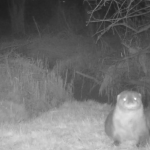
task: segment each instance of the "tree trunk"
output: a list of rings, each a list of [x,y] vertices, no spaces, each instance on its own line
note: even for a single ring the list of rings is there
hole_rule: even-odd
[[[12,32],[14,35],[24,35],[25,33],[24,17],[24,10],[25,4],[25,0],[9,0],[9,10],[11,22],[11,26]]]

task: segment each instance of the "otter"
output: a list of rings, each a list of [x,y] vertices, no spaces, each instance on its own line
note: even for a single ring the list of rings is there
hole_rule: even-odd
[[[135,141],[137,147],[141,146],[145,146],[149,141],[150,134],[149,133],[149,128],[147,124],[147,120],[145,115],[143,106],[142,101],[142,97],[140,93],[132,91],[122,91],[117,97],[117,101],[116,105],[113,110],[109,113],[105,121],[105,132],[108,136],[114,140],[114,145],[116,145],[117,146],[126,141]]]
[[[149,129],[149,133],[150,131],[150,107],[149,107],[145,109],[144,113],[145,113],[147,125]]]

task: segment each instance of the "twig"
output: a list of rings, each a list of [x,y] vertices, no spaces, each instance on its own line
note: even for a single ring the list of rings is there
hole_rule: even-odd
[[[33,15],[33,20],[35,24],[37,30],[40,38],[41,38],[41,33],[40,33],[38,25],[36,21],[35,20],[34,16]]]
[[[94,80],[94,82],[98,83],[96,84],[101,84],[101,82],[96,79],[95,78],[85,74],[78,71],[74,72],[82,76],[83,76],[92,80]]]

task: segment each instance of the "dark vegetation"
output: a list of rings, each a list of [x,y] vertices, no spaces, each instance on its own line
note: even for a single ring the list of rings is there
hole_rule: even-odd
[[[143,94],[143,103],[147,106],[150,94],[150,83],[149,51],[150,5],[149,1],[145,0],[130,1],[128,0],[121,1],[113,0],[104,1],[100,0],[45,0],[6,0],[0,1],[0,33],[1,37],[0,39],[1,45],[0,50],[1,56],[0,64],[4,71],[0,81],[2,90],[0,91],[2,99],[14,101],[14,99],[19,100],[15,103],[23,103],[31,116],[47,110],[51,107],[56,107],[72,97],[79,100],[95,99],[100,102],[104,102],[115,103],[115,98],[117,94],[126,89],[139,91]],[[5,91],[2,85],[4,85]]]
[[[122,46],[114,49],[111,47],[114,50],[105,49],[105,52],[108,51],[108,56],[106,53],[105,57],[106,59],[110,54],[111,56],[115,53],[115,57],[111,57],[108,61],[104,61],[103,65],[105,69],[103,78],[101,81],[100,88],[99,92],[101,93],[105,92],[110,98],[110,100],[120,92],[125,89],[138,91],[143,94],[143,101],[146,106],[148,104],[149,90],[149,48],[149,20],[150,22],[149,13],[149,1],[140,0],[136,1],[94,1],[90,0],[86,2],[91,2],[91,9],[88,13],[90,18],[88,24],[93,26],[94,22],[97,26],[96,30],[97,29],[93,35],[96,36],[96,41],[98,42],[102,40],[109,32],[113,32],[117,37],[118,35]],[[104,63],[109,62],[108,66]],[[97,14],[99,15],[94,15]],[[121,57],[116,57],[119,56]]]

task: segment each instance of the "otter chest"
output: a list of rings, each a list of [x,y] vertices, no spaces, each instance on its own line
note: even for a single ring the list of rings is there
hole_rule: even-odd
[[[141,122],[144,122],[144,120],[141,112],[136,111],[134,112],[116,112],[116,116],[115,114],[113,120],[114,126],[114,130],[115,128],[114,133],[115,135],[120,137],[122,140],[129,139],[133,139],[137,136],[134,135],[137,134],[137,133],[140,127]]]

